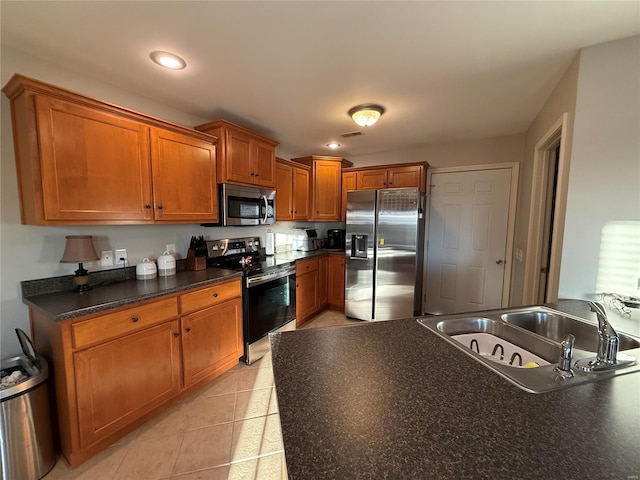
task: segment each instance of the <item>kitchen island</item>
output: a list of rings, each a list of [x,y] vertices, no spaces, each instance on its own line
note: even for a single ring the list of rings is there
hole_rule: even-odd
[[[433,479],[470,478],[585,479],[612,478],[627,479],[640,477],[640,373],[619,376],[615,378],[541,394],[528,393],[511,384],[420,325],[414,318],[347,326],[285,332],[272,337],[273,365],[289,479]]]

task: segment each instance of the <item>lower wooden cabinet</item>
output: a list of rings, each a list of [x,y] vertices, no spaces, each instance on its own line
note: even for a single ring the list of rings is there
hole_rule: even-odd
[[[318,292],[319,288],[318,267],[318,258],[309,259],[296,262],[296,312],[297,326],[301,325],[319,310],[319,297]]]
[[[321,309],[327,306],[328,300],[328,280],[327,275],[328,263],[329,257],[326,256],[318,258],[318,280],[319,284],[318,291],[318,308]]]
[[[236,364],[243,352],[241,283],[239,278],[198,289],[124,307],[110,313],[54,322],[36,310],[30,310],[33,340],[37,351],[48,359],[55,383],[57,414],[54,418],[57,422],[63,458],[74,468],[157,414],[190,390],[216,377]]]
[[[345,295],[345,255],[330,255],[328,258],[328,272],[327,276],[328,292],[328,304],[330,308],[344,311]]]

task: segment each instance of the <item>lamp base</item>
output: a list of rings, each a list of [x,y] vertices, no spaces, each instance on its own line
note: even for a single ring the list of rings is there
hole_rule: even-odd
[[[74,282],[76,285],[73,290],[75,292],[83,292],[93,289],[89,284],[89,274],[87,270],[83,268],[82,263],[79,263],[79,269],[75,271],[75,275],[73,278]]]

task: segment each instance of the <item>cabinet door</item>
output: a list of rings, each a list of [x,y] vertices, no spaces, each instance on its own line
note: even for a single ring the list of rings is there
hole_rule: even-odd
[[[277,161],[276,168],[276,221],[282,221],[293,220],[294,211],[293,206],[293,169],[291,166],[278,162]]]
[[[253,174],[251,162],[252,146],[252,141],[251,137],[241,132],[237,132],[232,130],[226,130],[226,142],[224,166],[224,177],[221,181],[228,181],[253,184]]]
[[[344,309],[345,281],[345,260],[344,256],[329,255],[328,274],[328,304],[333,307]]]
[[[328,262],[328,257],[327,256],[317,259],[319,260],[318,267],[318,280],[319,284],[318,293],[318,309],[322,309],[327,305],[328,299],[328,278],[327,274]]]
[[[255,185],[268,188],[275,188],[276,184],[275,147],[270,144],[257,140],[252,140],[252,152],[253,172],[253,181]]]
[[[341,210],[341,167],[340,163],[331,161],[314,161],[314,183],[313,187],[314,205],[314,219],[320,221],[339,221]]]
[[[180,392],[181,387],[180,376],[180,348],[178,319],[78,352],[73,355],[77,396],[78,420],[81,448],[86,447],[127,425]]]
[[[357,182],[358,190],[379,189],[387,188],[388,181],[387,176],[387,169],[375,169],[371,170],[366,170],[357,172]]]
[[[218,220],[218,207],[215,148],[213,144],[185,135],[165,130],[154,128],[151,131],[151,149],[154,207],[155,219],[161,221],[201,221],[214,222]]]
[[[293,167],[293,220],[309,220],[310,191],[309,187],[310,179],[310,173],[307,169]]]
[[[242,305],[240,297],[215,306],[181,317],[184,376],[184,385],[187,387],[201,380],[214,377],[236,363],[243,354],[242,325]]]
[[[347,192],[353,190],[357,190],[357,176],[356,172],[346,172],[342,174],[342,184],[341,207],[341,221],[346,221],[347,197]]]
[[[314,270],[296,277],[296,308],[297,326],[300,326],[318,310],[318,291],[319,287],[317,270]]]
[[[425,186],[425,178],[424,167],[417,165],[412,166],[398,167],[389,168],[388,173],[388,187],[393,188],[413,187],[420,188],[424,192]]]
[[[37,96],[36,103],[38,130],[40,145],[43,202],[46,220],[94,221],[109,220],[135,221],[152,220],[149,148],[149,128],[139,123],[112,114],[52,98]]]

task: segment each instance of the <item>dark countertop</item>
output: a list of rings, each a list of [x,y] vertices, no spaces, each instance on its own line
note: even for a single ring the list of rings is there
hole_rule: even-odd
[[[38,311],[53,321],[62,321],[156,298],[220,282],[242,277],[242,272],[212,268],[198,271],[179,270],[175,275],[146,280],[139,280],[133,279],[101,285],[97,285],[91,290],[81,293],[74,292],[68,289],[64,291],[28,296],[23,296],[23,302],[30,307]]]
[[[289,480],[346,479],[444,479],[459,478],[596,479],[605,478],[628,479],[640,476],[640,374],[636,373],[543,394],[530,394],[512,385],[411,319],[283,332],[272,336],[273,365]]]

